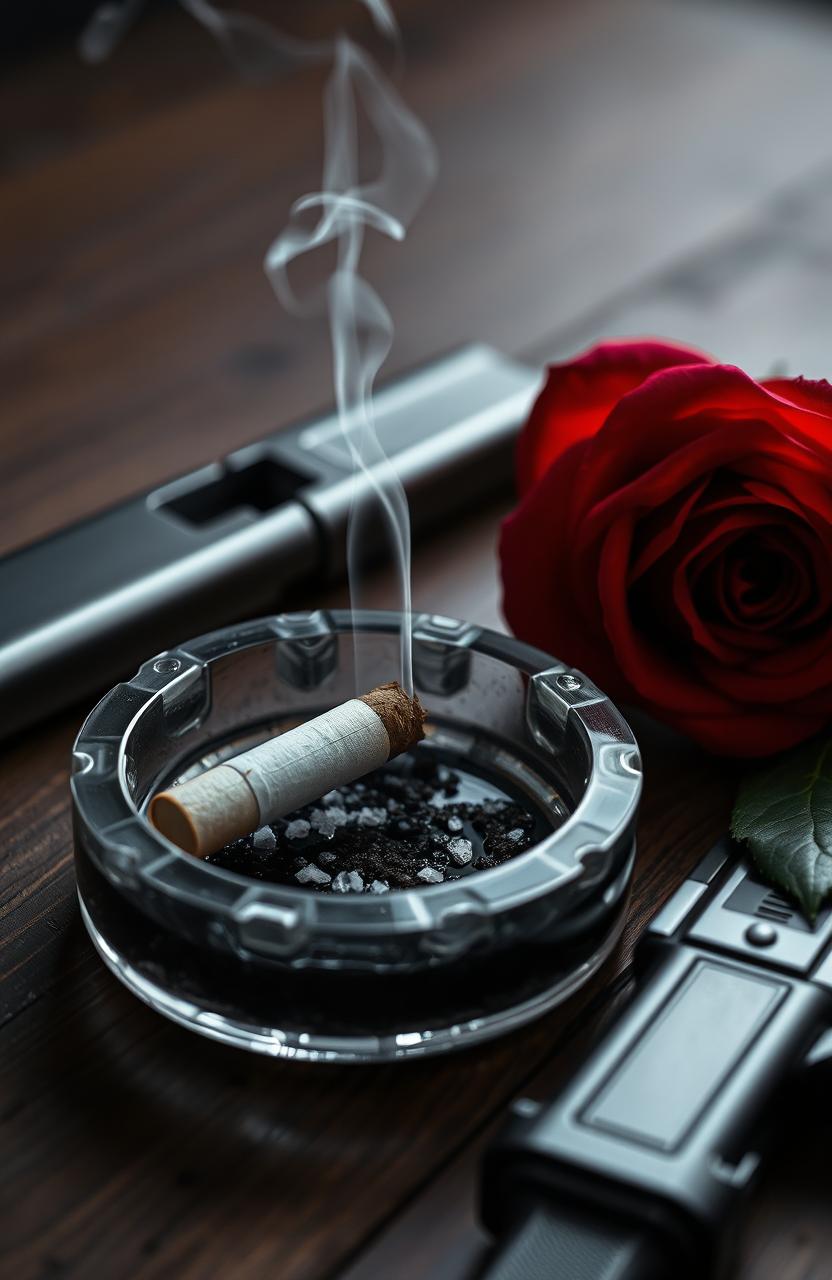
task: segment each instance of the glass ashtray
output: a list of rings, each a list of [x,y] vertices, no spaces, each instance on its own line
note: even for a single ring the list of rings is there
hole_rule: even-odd
[[[642,780],[634,735],[613,704],[580,673],[517,641],[464,622],[428,615],[413,618],[414,685],[429,714],[429,747],[526,805],[539,836],[530,848],[498,866],[415,888],[339,895],[259,880],[189,856],[167,841],[146,819],[147,804],[156,791],[354,696],[356,658],[382,682],[396,673],[399,657],[399,616],[389,612],[283,614],[223,629],[156,656],[103,698],[82,727],[74,748],[72,788],[78,889],[83,920],[102,959],[126,986],[157,1011],[200,1034],[272,1056],[320,1061],[381,1061],[449,1051],[501,1034],[540,1015],[576,991],[608,956],[623,927],[635,848],[634,833]]]

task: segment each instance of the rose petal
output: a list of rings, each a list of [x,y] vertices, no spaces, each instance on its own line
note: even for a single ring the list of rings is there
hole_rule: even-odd
[[[758,505],[738,508],[730,525],[739,535],[756,527],[756,548],[744,547],[742,538],[737,538],[733,555],[751,552],[782,561],[788,568],[778,593],[749,602],[747,589],[741,603],[737,594],[732,605],[726,602],[725,622],[729,621],[734,609],[736,626],[744,628],[746,637],[750,626],[764,626],[772,630],[779,626],[787,626],[790,633],[805,629],[832,611],[832,565],[829,552],[829,541],[820,538],[811,524],[783,513],[776,505]],[[698,578],[714,558],[713,549],[691,560],[689,570],[691,590],[696,590]],[[685,535],[693,546],[702,546],[708,540],[703,533],[702,544],[698,542],[700,526],[710,532],[715,525],[706,526],[698,517],[691,520]],[[723,570],[734,565],[729,543],[716,549],[723,557]]]
[[[570,500],[576,511],[585,510],[586,514],[581,521],[581,542],[587,546],[600,539],[611,523],[628,514],[654,511],[687,487],[711,476],[716,469],[740,466],[745,459],[767,455],[774,459],[789,458],[795,449],[765,422],[745,421],[735,424],[733,430],[726,432],[718,422],[706,424],[697,420],[697,434],[659,460],[646,471],[610,491],[596,503],[583,508],[583,501],[590,486],[595,487],[591,472],[599,465],[599,454],[594,442],[589,442],[576,482],[576,491]]]
[[[674,715],[725,711],[727,701],[719,692],[703,687],[688,664],[680,664],[667,654],[661,644],[661,635],[649,635],[634,625],[627,588],[627,572],[633,523],[620,519],[609,531],[603,543],[598,570],[598,588],[610,650],[627,682],[640,697]]]
[[[754,479],[770,486],[766,492],[767,500],[774,501],[798,511],[803,517],[828,530],[832,530],[832,474],[828,460],[821,456],[801,450],[799,454],[775,463],[770,457],[761,456],[747,459],[744,469],[749,490],[755,493]]]
[[[821,731],[827,725],[828,717],[827,713],[797,712],[792,708],[786,713],[751,710],[735,702],[723,715],[679,716],[674,719],[675,727],[698,742],[706,749],[718,755],[747,758],[762,757],[786,750]]]
[[[811,411],[832,421],[832,387],[827,380],[813,380],[800,377],[790,379],[764,379],[761,384],[765,389],[782,401],[793,405],[798,408]]]
[[[787,672],[778,661],[774,670],[767,672],[762,669],[765,659],[746,669],[727,670],[718,663],[703,661],[701,668],[702,674],[712,688],[734,698],[742,704],[756,704],[762,707],[810,700],[812,713],[832,713],[832,683],[830,676],[832,653],[828,635],[802,646],[794,646],[793,657],[803,650],[805,656],[811,655],[811,660],[797,670]],[[768,661],[779,658],[778,654],[768,656]]]
[[[503,612],[510,629],[527,642],[575,665],[594,668],[600,678],[612,676],[614,666],[606,649],[599,616],[586,628],[577,602],[582,594],[572,588],[570,554],[572,538],[568,523],[568,502],[586,445],[582,442],[571,447],[547,472],[501,525],[499,554],[503,587]],[[591,589],[590,596],[594,600],[597,594]]]
[[[629,572],[629,582],[631,586],[654,566],[659,559],[676,544],[690,515],[708,485],[708,478],[702,478],[680,494],[676,502],[661,504],[653,514],[640,522],[638,533],[639,549],[635,552]]]
[[[618,400],[656,371],[677,365],[707,362],[712,358],[693,349],[674,344],[649,340],[637,341],[623,340],[598,344],[572,361],[548,366],[546,380],[518,441],[517,456],[518,489],[521,495],[573,444],[594,435]]]
[[[655,468],[670,464],[687,484],[700,473],[707,457],[699,457],[700,469],[692,472],[681,454],[706,438],[716,466],[746,453],[752,425],[772,442],[767,452],[788,462],[812,458],[820,471],[820,458],[827,469],[832,463],[832,434],[826,421],[826,444],[818,447],[818,423],[820,415],[796,407],[768,392],[734,366],[700,364],[668,369],[655,373],[622,397],[593,438],[575,501],[583,510],[638,481]]]
[[[805,457],[805,452],[767,423],[752,420],[734,423],[729,431],[722,422],[715,425],[697,419],[693,425],[699,434],[661,460],[647,472],[598,503],[584,517],[580,517],[581,490],[593,482],[590,474],[598,465],[597,442],[589,442],[571,500],[574,508],[573,522],[579,531],[573,556],[579,578],[591,578],[605,532],[616,521],[660,509],[686,486],[723,470],[744,470],[765,456],[772,468]],[[737,661],[740,655],[723,650],[720,637],[713,636],[713,644],[726,662]],[[629,399],[634,400],[640,393],[634,393]],[[726,503],[725,510],[733,507]]]
[[[684,619],[695,645],[726,665],[732,667],[747,660],[747,655],[737,636],[729,643],[715,633],[710,623],[702,618],[694,599],[694,588],[697,577],[719,557],[723,557],[739,535],[756,526],[765,527],[770,517],[758,509],[741,508],[736,511],[724,513],[721,519],[712,523],[706,528],[689,528],[671,574],[671,588],[673,600],[680,617]]]
[[[734,624],[739,637],[759,637],[763,632],[772,640],[777,629],[787,625],[806,603],[812,592],[811,577],[800,547],[778,546],[778,540],[768,529],[758,540],[756,546],[735,545],[731,555],[724,556],[714,566],[716,572],[713,576],[714,590],[727,625]],[[773,585],[766,591],[749,576],[749,562],[767,562]],[[697,589],[704,574],[697,574],[697,580],[692,582],[692,589]]]

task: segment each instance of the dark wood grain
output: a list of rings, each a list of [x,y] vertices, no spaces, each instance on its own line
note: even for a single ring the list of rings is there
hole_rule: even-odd
[[[7,747],[0,757],[0,1135],[3,1158],[0,1270],[19,1277],[320,1277],[347,1271],[352,1279],[465,1276],[482,1247],[470,1207],[478,1151],[513,1094],[551,1092],[626,993],[632,948],[645,922],[724,825],[736,774],[652,726],[639,724],[648,778],[630,925],[606,971],[562,1010],[506,1040],[447,1061],[374,1069],[310,1069],[259,1061],[191,1037],[149,1013],[101,969],[82,931],[75,903],[67,786],[68,753],[82,707]],[[405,248],[370,242],[367,263],[398,321],[394,368],[474,336],[518,352],[534,343],[541,358],[609,330],[660,326],[763,363],[782,346],[796,365],[820,359],[821,284],[813,278],[810,333],[801,297],[824,248],[832,28],[821,11],[638,0],[448,4],[409,0],[401,6],[409,59],[405,91],[437,135],[444,167],[438,189]],[[294,196],[315,186],[320,160],[320,70],[259,87],[236,84],[204,37],[175,10],[151,13],[110,65],[91,71],[60,50],[9,73],[3,86],[2,203],[0,550],[9,548],[246,442],[331,399],[325,326],[281,314],[259,265]],[[807,1280],[828,1274],[823,1130],[818,1129],[768,1182],[749,1232],[742,1280]],[[500,626],[493,540],[508,499],[425,541],[413,565],[416,606]],[[757,286],[778,318],[752,323]],[[298,605],[343,602],[341,589],[298,597]],[[371,594],[384,604],[390,584],[380,573]],[[339,6],[325,5],[310,20],[323,25]]]

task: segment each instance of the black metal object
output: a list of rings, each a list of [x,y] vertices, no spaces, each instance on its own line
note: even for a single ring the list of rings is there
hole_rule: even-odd
[[[757,881],[728,839],[718,844],[657,915],[637,955],[642,981],[639,993],[560,1096],[546,1107],[525,1099],[485,1160],[482,1203],[485,1225],[507,1243],[488,1275],[504,1280],[584,1277],[608,1280],[657,1274],[680,1277],[729,1276],[737,1216],[786,1117],[791,1085],[828,1053],[832,1018],[832,911],[825,910],[812,925],[789,903]],[[530,1262],[528,1235],[535,1237],[534,1266]]]
[[[273,609],[293,582],[331,580],[345,572],[345,528],[354,491],[353,466],[336,415],[328,414],[239,450],[220,461],[128,501],[0,560],[0,738],[110,684],[151,653],[200,631]],[[383,387],[373,400],[377,434],[406,491],[416,534],[510,481],[513,439],[535,393],[540,373],[484,347],[472,345]],[[367,538],[381,548],[381,537],[370,527]],[[367,479],[360,477],[357,492],[368,491]]]

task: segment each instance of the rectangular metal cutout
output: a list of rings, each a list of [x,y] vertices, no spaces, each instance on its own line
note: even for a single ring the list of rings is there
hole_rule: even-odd
[[[293,497],[314,478],[310,474],[303,475],[267,456],[240,469],[226,469],[222,475],[188,489],[178,486],[180,490],[175,496],[163,499],[156,508],[162,514],[171,515],[188,524],[199,527],[208,525],[239,511],[270,512]]]

